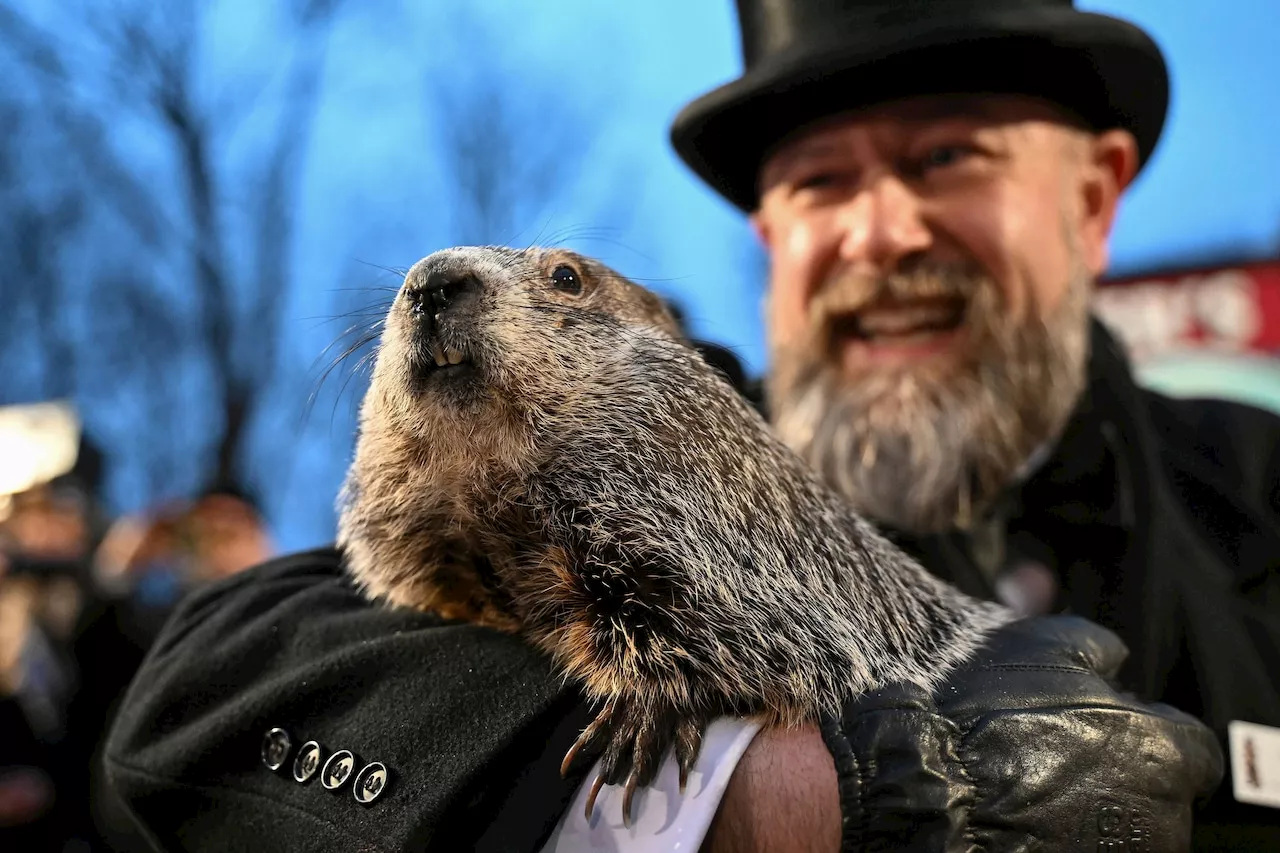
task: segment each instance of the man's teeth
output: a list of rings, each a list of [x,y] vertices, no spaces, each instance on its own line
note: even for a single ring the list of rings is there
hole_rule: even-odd
[[[867,309],[858,314],[858,325],[861,332],[867,336],[898,335],[925,330],[940,330],[952,328],[959,319],[956,307],[947,305],[917,305]]]

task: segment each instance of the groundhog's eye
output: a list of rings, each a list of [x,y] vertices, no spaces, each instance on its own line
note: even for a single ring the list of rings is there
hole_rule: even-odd
[[[551,280],[555,288],[563,292],[578,296],[582,291],[582,282],[577,272],[571,267],[567,265],[560,265],[555,268],[551,274]]]

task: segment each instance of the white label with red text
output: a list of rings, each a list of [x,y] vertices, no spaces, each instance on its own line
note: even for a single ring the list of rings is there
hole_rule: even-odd
[[[1280,808],[1280,728],[1239,721],[1231,721],[1228,725],[1228,736],[1234,797],[1237,801],[1276,808]]]

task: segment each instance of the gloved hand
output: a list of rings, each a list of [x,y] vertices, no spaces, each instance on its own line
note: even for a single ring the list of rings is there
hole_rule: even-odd
[[[1163,853],[1189,850],[1193,803],[1211,793],[1223,776],[1223,755],[1211,731],[1197,720],[1168,706],[1143,703],[1116,690],[1110,682],[1129,652],[1116,635],[1079,617],[1055,616],[1018,621],[997,632],[969,665],[956,671],[933,696],[913,686],[892,686],[847,703],[840,718],[822,720],[823,736],[837,769],[843,818],[842,850],[982,851],[1137,851]]]

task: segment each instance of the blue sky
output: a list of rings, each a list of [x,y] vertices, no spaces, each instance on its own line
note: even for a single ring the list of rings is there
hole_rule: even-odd
[[[669,120],[683,103],[736,75],[740,68],[732,2],[661,0],[639,4],[608,4],[585,0],[546,0],[533,17],[527,2],[496,0],[476,6],[493,22],[497,58],[505,67],[601,104],[598,129],[604,136],[594,156],[584,162],[584,189],[554,212],[559,223],[593,225],[592,193],[608,194],[617,183],[610,176],[635,169],[643,173],[643,189],[629,195],[631,223],[615,238],[633,251],[606,245],[583,245],[635,276],[663,279],[661,288],[686,301],[700,333],[733,345],[757,371],[764,366],[756,289],[742,286],[737,258],[748,238],[740,215],[695,180],[670,151],[665,138]],[[1145,27],[1164,48],[1172,66],[1173,90],[1170,117],[1159,149],[1125,202],[1115,235],[1115,268],[1121,272],[1146,269],[1221,251],[1268,254],[1280,244],[1280,171],[1275,154],[1280,137],[1280,52],[1272,46],[1280,17],[1280,3],[1263,0],[1234,1],[1229,16],[1214,2],[1133,0],[1082,3],[1080,7],[1127,17]],[[424,154],[399,129],[415,123],[404,115],[398,80],[423,52],[448,56],[445,69],[465,52],[401,37],[403,22],[364,21],[357,34],[334,42],[334,67],[340,67],[347,112],[331,102],[328,120],[370,128],[354,153],[373,163],[419,168]],[[448,7],[432,5],[407,31],[449,33]],[[342,175],[319,153],[314,169]],[[343,228],[341,220],[315,221],[320,229]],[[329,152],[350,162],[351,149]],[[365,184],[366,192],[382,189],[378,181]]]
[[[1280,4],[1269,0],[1235,0],[1231,3],[1134,1],[1078,4],[1083,8],[1127,17],[1147,29],[1162,47],[1171,66],[1172,94],[1169,121],[1158,151],[1127,200],[1115,234],[1116,266],[1133,269],[1159,266],[1171,260],[1237,246],[1243,252],[1276,255],[1280,246],[1280,97],[1280,56],[1275,37],[1280,21]]]

